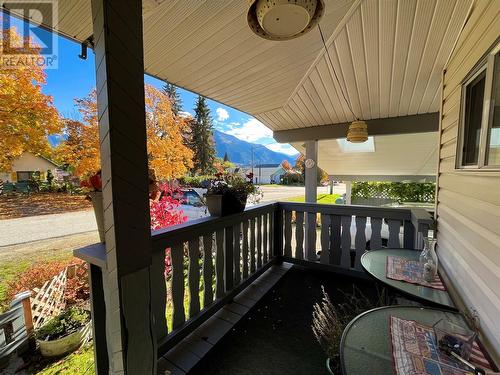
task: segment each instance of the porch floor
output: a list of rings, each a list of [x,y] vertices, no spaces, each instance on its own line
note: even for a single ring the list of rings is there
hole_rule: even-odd
[[[325,365],[326,356],[317,342],[311,329],[313,305],[322,299],[321,285],[323,286],[334,303],[342,298],[342,291],[347,293],[352,292],[354,284],[367,297],[375,301],[377,294],[375,283],[328,272],[283,263],[270,269],[268,273],[279,277],[262,297],[231,327],[227,328],[226,332],[214,345],[209,348],[204,356],[193,355],[194,362],[188,371],[172,371],[172,373],[183,373],[203,375],[240,375],[261,374],[265,375],[298,374],[327,374]],[[238,297],[246,299],[249,293],[245,289]],[[185,350],[193,350],[189,344],[183,346],[183,356],[186,356]],[[175,361],[171,354],[170,360]],[[251,291],[252,287],[246,288]]]

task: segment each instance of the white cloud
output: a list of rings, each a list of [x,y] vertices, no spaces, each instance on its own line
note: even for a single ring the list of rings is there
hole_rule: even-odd
[[[225,109],[220,107],[216,109],[217,116],[217,120],[220,121],[224,121],[228,119],[230,117],[228,111]]]
[[[293,156],[298,154],[298,151],[295,149],[289,144],[286,144],[275,143],[267,145],[266,146],[267,148],[273,151]]]
[[[191,118],[194,116],[189,112],[185,111],[181,111],[177,114],[182,118]]]
[[[254,118],[249,118],[246,122],[242,123],[231,123],[229,128],[225,132],[245,141],[254,143],[257,141],[262,140],[267,138],[272,140],[272,131],[268,128],[262,123],[258,120]]]

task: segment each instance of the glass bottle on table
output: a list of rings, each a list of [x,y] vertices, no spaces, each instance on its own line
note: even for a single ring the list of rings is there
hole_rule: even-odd
[[[430,282],[434,280],[437,275],[438,265],[438,259],[437,254],[435,248],[437,242],[434,238],[434,232],[431,230],[429,230],[428,236],[424,238],[424,248],[421,253],[419,259],[422,265],[423,275],[424,280]]]

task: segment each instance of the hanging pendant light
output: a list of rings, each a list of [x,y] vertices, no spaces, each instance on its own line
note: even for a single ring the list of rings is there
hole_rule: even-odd
[[[351,142],[352,143],[362,143],[367,141],[368,139],[367,123],[365,121],[359,120],[354,120],[349,126],[348,132],[347,135],[347,141]]]
[[[274,40],[286,40],[295,38],[304,34],[311,30],[318,22],[324,13],[324,5],[323,0],[249,0],[249,8],[247,16],[247,21],[252,31],[259,36],[265,39]]]

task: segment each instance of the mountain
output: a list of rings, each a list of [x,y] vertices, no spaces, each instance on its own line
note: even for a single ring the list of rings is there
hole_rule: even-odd
[[[255,164],[278,164],[285,160],[289,161],[293,166],[298,155],[291,156],[286,154],[273,151],[262,145],[250,143],[239,139],[233,136],[214,129],[214,139],[216,147],[216,152],[218,157],[223,158],[226,152],[231,162],[243,165],[250,165],[252,161],[252,149],[253,147],[254,161]]]

